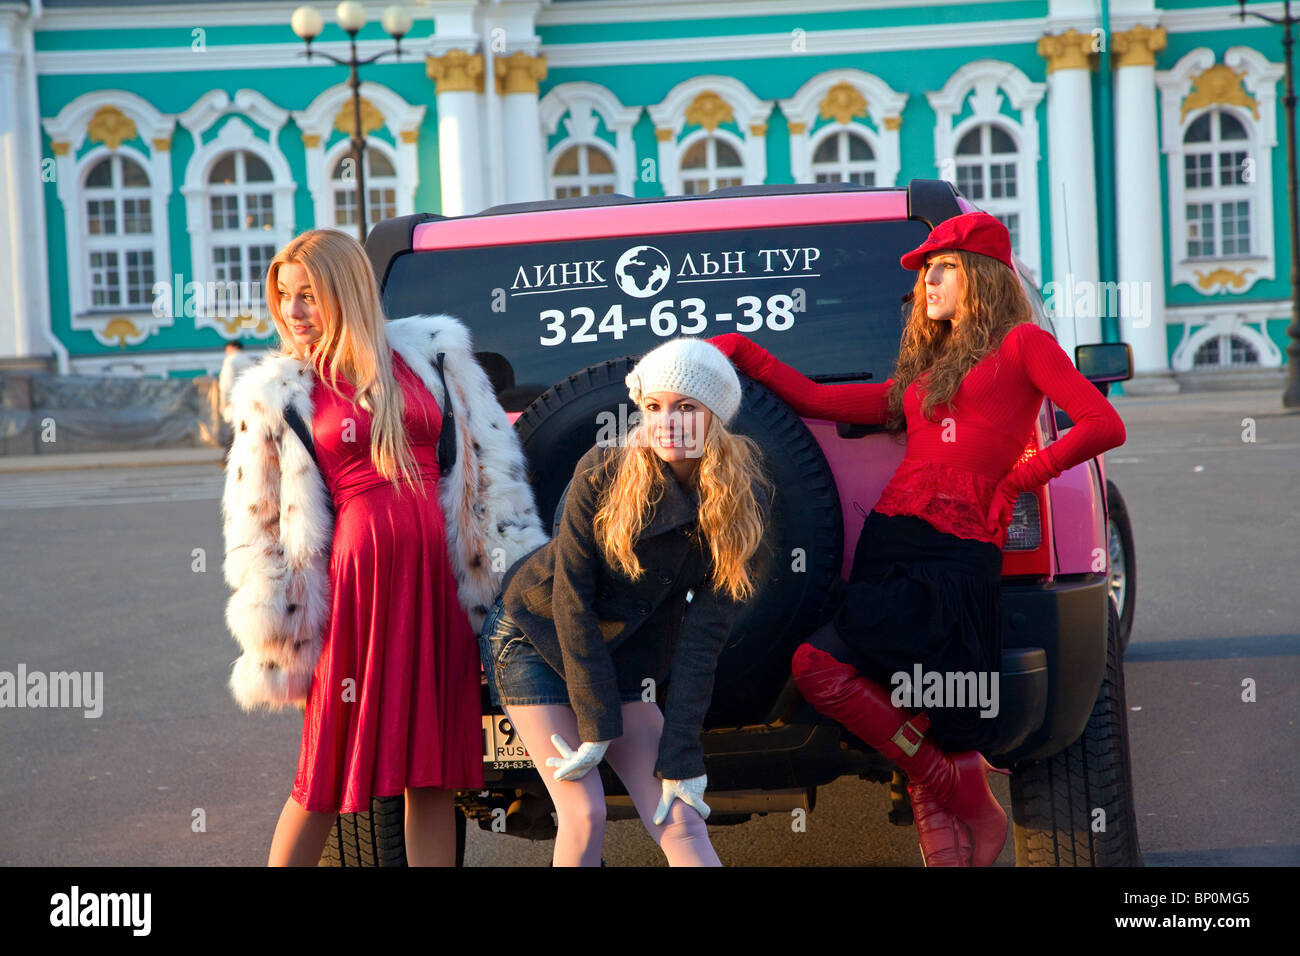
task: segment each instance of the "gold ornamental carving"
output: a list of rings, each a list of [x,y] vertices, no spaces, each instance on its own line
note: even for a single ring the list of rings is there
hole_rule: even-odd
[[[499,57],[494,60],[494,67],[497,92],[501,94],[524,93],[537,94],[539,81],[545,79],[547,72],[547,64],[544,56],[532,56],[523,51],[518,51],[506,57]]]
[[[402,130],[399,135],[400,140],[402,143],[413,144],[418,142],[419,138],[419,131],[415,129],[410,130]]]
[[[732,121],[734,117],[731,105],[718,94],[712,91],[705,91],[698,94],[685,111],[685,119],[691,123],[696,124],[713,133],[724,122]]]
[[[156,138],[151,141],[153,148],[156,152],[169,152],[171,148],[171,139],[169,138]]]
[[[426,75],[437,85],[437,92],[484,92],[484,63],[482,54],[471,54],[461,50],[451,50],[439,57],[426,57]]]
[[[674,134],[672,129],[656,128],[655,131],[656,140],[659,142],[668,142],[672,141]]]
[[[860,91],[847,82],[840,82],[831,88],[819,105],[819,115],[823,118],[833,119],[842,124],[849,124],[855,116],[867,116],[867,101]]]
[[[1072,28],[1061,34],[1040,37],[1037,47],[1037,53],[1047,61],[1046,73],[1050,74],[1058,70],[1090,68],[1090,57],[1094,51],[1094,36],[1090,34],[1082,34]]]
[[[896,131],[900,129],[902,124],[902,120],[901,116],[890,116],[884,118],[883,123],[885,131]]]
[[[127,316],[116,316],[108,321],[102,331],[102,337],[106,339],[114,338],[118,339],[118,345],[123,348],[127,346],[127,339],[140,337],[143,333]]]
[[[365,136],[385,125],[385,120],[382,112],[368,100],[363,97],[360,102],[361,136]],[[355,125],[353,104],[350,99],[341,107],[334,120],[334,129],[350,136],[354,134]]]
[[[65,156],[70,154],[70,143],[62,141],[52,141],[51,148],[54,155],[59,156]]]
[[[124,141],[137,137],[137,131],[134,122],[113,105],[107,105],[100,108],[93,116],[87,128],[87,136],[89,140],[103,142],[109,149],[117,150]]]
[[[764,137],[767,133],[767,124],[756,124],[750,126],[749,129],[750,134],[755,137]]]
[[[806,133],[807,129],[807,124],[802,122],[790,122],[788,125],[789,133],[792,135],[802,135]]]
[[[318,134],[303,133],[301,139],[305,148],[318,148],[321,144],[321,136]]]
[[[1113,33],[1112,38],[1112,49],[1117,57],[1115,63],[1116,69],[1131,66],[1154,66],[1156,53],[1165,48],[1167,44],[1167,35],[1164,27],[1149,28],[1140,24],[1128,31]]]
[[[1220,105],[1232,105],[1249,109],[1255,118],[1259,118],[1257,101],[1245,91],[1242,81],[1243,73],[1239,73],[1223,64],[1215,64],[1192,79],[1193,89],[1183,101],[1181,109],[1181,118],[1185,119],[1189,112],[1206,107]]]
[[[1246,276],[1256,270],[1248,268],[1237,272],[1221,267],[1207,273],[1203,273],[1199,270],[1195,270],[1198,278],[1197,285],[1203,290],[1208,290],[1220,285],[1237,289],[1242,289],[1246,284]]]

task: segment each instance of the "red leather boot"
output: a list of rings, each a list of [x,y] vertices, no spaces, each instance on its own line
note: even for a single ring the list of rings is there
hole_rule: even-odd
[[[907,774],[922,853],[927,866],[962,865],[964,847],[970,847],[970,866],[991,866],[1006,841],[1006,814],[988,787],[986,772],[1010,773],[990,766],[976,750],[946,755],[924,736],[930,722],[924,713],[914,716],[908,710],[893,706],[888,691],[829,654],[805,643],[798,648],[792,661],[793,676],[804,698],[818,711],[834,719],[859,738],[894,761]],[[961,832],[969,828],[969,840]]]

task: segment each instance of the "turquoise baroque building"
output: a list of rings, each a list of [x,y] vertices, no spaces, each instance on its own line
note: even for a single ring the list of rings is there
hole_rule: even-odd
[[[1064,347],[1115,333],[1133,344],[1141,387],[1172,390],[1185,375],[1278,369],[1284,364],[1290,294],[1279,31],[1212,0],[1114,0],[1104,24],[1093,1],[1041,0],[960,3],[842,0],[438,0],[407,6],[415,21],[399,62],[389,58],[362,70],[369,220],[424,210],[455,216],[503,203],[610,191],[645,197],[699,192],[725,185],[849,180],[879,186],[942,177],[1008,224],[1020,256],[1053,305]],[[259,282],[275,249],[307,227],[357,228],[347,72],[318,58],[308,62],[288,24],[296,2],[93,2],[87,0],[0,1],[0,269],[0,364],[53,364],[63,371],[184,376],[215,372],[226,340],[274,341]],[[374,6],[358,40],[362,56],[391,47]],[[1106,156],[1100,60],[1110,58],[1113,123]],[[325,6],[326,27],[315,46],[343,56],[347,39]],[[1102,275],[1107,236],[1116,250],[1114,275]]]

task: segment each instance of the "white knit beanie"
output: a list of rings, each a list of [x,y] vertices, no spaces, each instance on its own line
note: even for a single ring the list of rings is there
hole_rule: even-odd
[[[625,378],[632,401],[640,405],[643,395],[664,391],[686,395],[702,403],[725,424],[730,424],[741,404],[741,385],[731,361],[717,348],[706,341],[694,338],[678,338],[665,343],[646,354]]]

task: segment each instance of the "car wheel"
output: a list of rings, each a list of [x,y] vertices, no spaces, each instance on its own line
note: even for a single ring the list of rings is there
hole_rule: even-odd
[[[719,659],[707,725],[760,721],[789,679],[791,656],[799,641],[819,625],[833,581],[838,580],[843,552],[843,520],[834,478],[818,443],[796,413],[765,387],[742,375],[742,405],[729,430],[756,441],[776,490],[769,520],[770,560],[761,572],[762,588],[737,616],[730,638]],[[550,517],[554,512],[579,459],[600,439],[616,437],[614,423],[621,432],[635,408],[630,401],[625,380],[635,363],[631,358],[595,364],[547,390],[516,421],[540,515]]]
[[[1142,865],[1134,802],[1122,656],[1119,649],[1118,616],[1112,603],[1109,614],[1106,669],[1094,708],[1080,738],[1054,757],[1014,765],[1010,786],[1017,866],[1101,867]]]
[[[364,813],[339,814],[325,846],[319,866],[382,867],[402,867],[407,865],[404,840],[405,812],[404,796],[372,797],[371,811]],[[466,819],[458,808],[455,812],[456,840],[456,866],[463,866],[466,840]]]
[[[1134,541],[1130,519],[1126,504],[1116,485],[1108,479],[1107,488],[1108,520],[1107,525],[1110,568],[1110,590],[1119,615],[1121,653],[1125,652],[1129,643],[1133,624],[1136,592],[1136,567]]]

